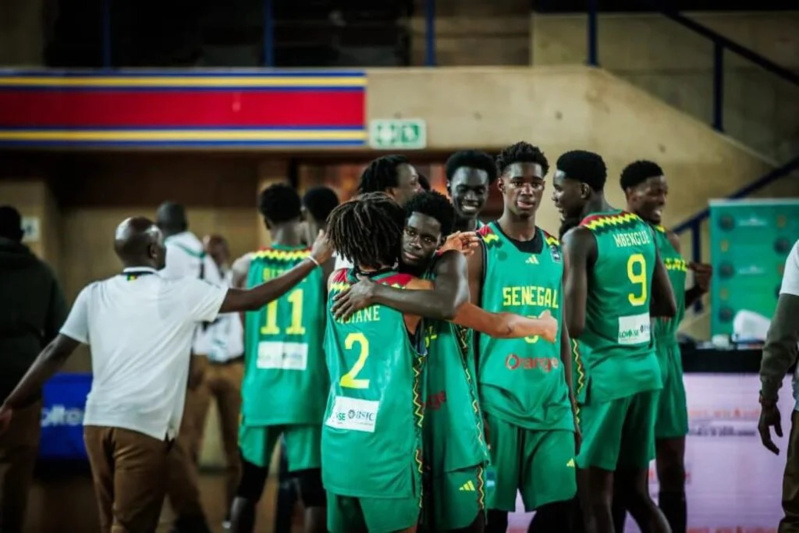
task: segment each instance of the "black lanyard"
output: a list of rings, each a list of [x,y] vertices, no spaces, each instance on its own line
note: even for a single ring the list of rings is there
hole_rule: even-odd
[[[126,281],[132,281],[142,276],[151,275],[155,273],[153,271],[145,270],[138,271],[134,270],[124,271],[118,275],[126,277]]]

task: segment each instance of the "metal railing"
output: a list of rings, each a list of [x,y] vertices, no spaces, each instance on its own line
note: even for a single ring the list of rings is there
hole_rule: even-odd
[[[796,156],[787,163],[736,191],[727,197],[727,199],[739,199],[744,198],[776,181],[789,175],[793,172],[799,170],[799,156]],[[701,262],[702,256],[702,246],[701,225],[710,215],[709,207],[702,210],[680,223],[673,227],[673,231],[678,234],[690,231],[691,235],[691,253],[692,261],[697,262]],[[698,301],[694,307],[697,312],[701,310],[701,301]]]
[[[768,59],[672,9],[668,9],[649,0],[644,0],[644,4],[666,17],[675,22],[712,41],[714,46],[713,59],[713,110],[712,127],[719,132],[724,132],[724,59],[725,51],[733,52],[771,73],[799,87],[799,75],[773,62]],[[587,33],[588,37],[587,50],[587,63],[592,66],[599,66],[598,55],[598,0],[588,0]]]

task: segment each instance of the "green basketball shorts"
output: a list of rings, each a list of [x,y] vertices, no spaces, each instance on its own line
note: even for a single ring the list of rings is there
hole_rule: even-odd
[[[421,491],[412,497],[404,498],[371,498],[343,496],[327,491],[327,526],[330,533],[350,533],[354,531],[368,531],[372,533],[392,533],[409,528],[418,523],[421,510]]]
[[[604,402],[590,402],[582,406],[580,413],[582,436],[582,445],[576,462],[580,468],[595,467],[612,471],[618,467],[647,468],[655,453],[654,440],[654,426],[660,390],[652,390],[638,393],[618,399]]]
[[[239,446],[243,459],[258,466],[268,468],[270,463],[274,448],[281,434],[285,434],[287,460],[289,471],[321,468],[321,433],[322,429],[320,425],[288,425],[266,426],[253,426],[239,425]]]
[[[486,413],[491,438],[490,459],[496,474],[495,488],[488,495],[487,508],[510,512],[515,511],[517,490],[521,492],[526,511],[530,512],[545,504],[572,499],[576,493],[575,452],[575,439],[573,431],[563,430],[533,430],[522,428]]]
[[[486,505],[485,474],[486,465],[481,464],[470,467],[442,473],[438,475],[433,474],[430,489],[430,493],[426,495],[424,513],[429,531],[445,531],[465,528],[474,522],[479,514],[485,512]]]
[[[668,439],[685,437],[688,433],[688,418],[686,394],[683,379],[683,371],[679,346],[676,342],[666,344],[656,344],[658,359],[661,364],[661,371],[663,378],[663,388],[660,393],[655,424],[655,439]]]

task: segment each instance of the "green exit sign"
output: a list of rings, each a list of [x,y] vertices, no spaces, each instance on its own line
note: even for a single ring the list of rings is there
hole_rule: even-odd
[[[369,143],[372,148],[377,149],[422,149],[426,148],[426,124],[424,120],[418,119],[398,119],[394,120],[374,120],[370,121],[369,135]]]

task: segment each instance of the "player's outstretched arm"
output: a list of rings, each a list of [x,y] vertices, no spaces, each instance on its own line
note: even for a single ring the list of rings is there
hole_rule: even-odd
[[[546,311],[538,317],[526,317],[512,313],[503,312],[497,313],[489,312],[470,303],[465,303],[450,322],[466,327],[495,338],[516,338],[540,336],[549,342],[554,342],[557,337],[558,329],[557,321],[552,317],[550,312]]]
[[[458,308],[468,301],[470,296],[467,275],[466,260],[460,252],[448,251],[441,256],[436,264],[434,281],[429,289],[399,289],[375,282],[364,276],[347,290],[336,295],[332,310],[336,320],[345,320],[359,310],[377,304],[393,308],[404,313],[440,320],[450,320],[455,317]]]
[[[596,241],[590,230],[578,226],[567,232],[562,239],[565,254],[569,267],[567,271],[564,285],[565,295],[565,315],[568,333],[571,338],[579,338],[585,327],[586,308],[588,288],[588,272],[596,258]]]
[[[676,302],[668,273],[661,259],[658,251],[656,249],[656,260],[652,283],[652,296],[650,302],[650,315],[656,317],[663,317],[667,318],[674,317],[676,313]]]
[[[220,309],[219,313],[257,310],[272,301],[280,297],[309,275],[312,271],[331,257],[333,250],[323,231],[320,232],[312,247],[310,257],[287,272],[267,282],[247,290],[235,289],[229,289]]]

